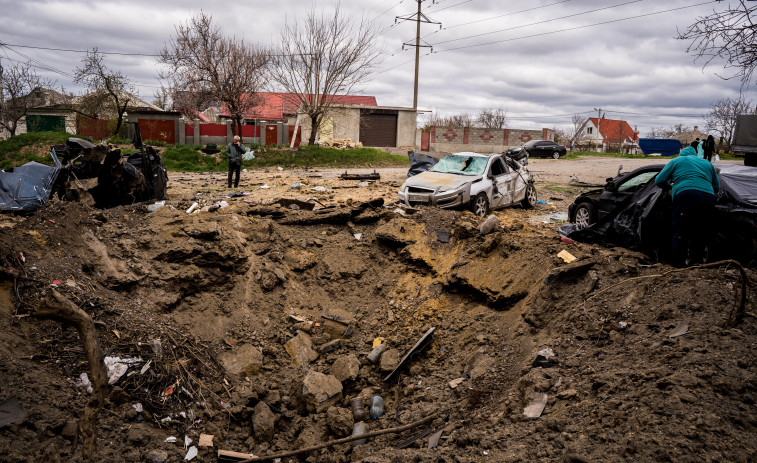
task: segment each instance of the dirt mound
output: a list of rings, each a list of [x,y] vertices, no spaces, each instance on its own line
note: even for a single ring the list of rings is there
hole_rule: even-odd
[[[362,445],[338,444],[282,461],[617,461],[684,460],[698,454],[704,460],[749,461],[755,457],[755,326],[752,314],[734,326],[726,324],[740,304],[741,274],[733,267],[675,270],[627,250],[561,243],[551,226],[533,225],[528,212],[514,208],[498,212],[499,228],[481,237],[479,219],[470,213],[424,209],[410,213],[337,201],[311,211],[229,197],[229,206],[195,214],[184,213],[195,198],[186,197],[148,214],[142,204],[101,211],[74,204],[56,203],[27,218],[5,218],[0,239],[0,319],[5,336],[0,341],[0,403],[17,396],[27,417],[0,427],[0,460],[82,461],[81,444],[76,448],[77,420],[89,397],[79,375],[90,371],[76,331],[60,322],[30,317],[50,294],[50,285],[93,317],[105,355],[134,361],[111,387],[97,427],[99,461],[178,461],[186,455],[185,435],[197,446],[201,433],[214,435],[213,448],[199,447],[198,461],[215,461],[218,449],[267,455],[350,436],[354,425],[349,400],[361,396],[366,413],[374,395],[383,397],[384,414],[366,422],[370,431],[405,425],[439,412],[434,420],[400,433],[379,435]],[[403,355],[433,326],[433,341],[389,381],[384,381]],[[367,359],[378,337],[388,346],[374,364]],[[569,266],[556,256],[564,248],[579,259]],[[427,449],[433,431],[443,431],[437,449]],[[753,314],[755,303],[750,289],[743,311]],[[423,431],[425,436],[399,450],[396,446]]]

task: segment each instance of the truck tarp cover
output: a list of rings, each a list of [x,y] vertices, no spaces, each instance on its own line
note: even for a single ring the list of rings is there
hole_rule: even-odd
[[[580,242],[593,243],[610,243],[640,251],[650,251],[670,245],[670,214],[672,203],[669,195],[651,181],[635,192],[625,205],[620,206],[597,222],[580,230],[575,224],[568,224],[560,227],[559,234]],[[716,196],[716,227],[730,227],[745,214],[750,216],[757,215],[757,168],[735,165],[720,166],[720,179],[721,189]]]
[[[21,166],[0,173],[0,211],[32,211],[44,206],[48,199],[60,169],[35,162],[30,162]]]
[[[739,115],[737,118],[735,127],[733,145],[757,147],[757,115]]]

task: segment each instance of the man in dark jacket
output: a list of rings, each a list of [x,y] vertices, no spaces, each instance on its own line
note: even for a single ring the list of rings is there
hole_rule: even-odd
[[[234,188],[237,188],[239,183],[242,159],[243,156],[246,151],[241,145],[239,136],[234,136],[233,142],[227,146],[226,153],[229,159],[228,182],[228,188],[232,188],[232,177],[235,173]]]
[[[713,219],[715,200],[714,194],[720,187],[718,175],[711,163],[697,156],[697,150],[692,147],[686,147],[680,152],[679,156],[668,163],[656,177],[655,183],[663,189],[672,185],[673,202],[672,221],[672,243],[673,265],[680,267],[690,264],[698,264],[704,262],[707,243],[710,238],[711,223]]]

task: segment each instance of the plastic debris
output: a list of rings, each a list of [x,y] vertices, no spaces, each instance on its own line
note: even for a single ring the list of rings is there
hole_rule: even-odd
[[[143,411],[143,407],[141,403],[132,404],[133,407],[137,413],[142,413]]]
[[[18,253],[20,254],[20,259],[22,263],[25,263],[25,258],[23,252]]]
[[[448,384],[451,389],[454,389],[460,385],[465,379],[466,378],[460,377],[449,381],[449,383]]]
[[[361,240],[362,237],[362,233],[356,233],[352,235],[354,236],[356,240]]]
[[[372,419],[376,419],[383,415],[384,411],[384,403],[383,398],[377,395],[372,398],[372,402],[371,407],[369,412]]]
[[[198,449],[194,446],[193,446],[189,448],[184,460],[189,461],[190,461],[195,458],[198,454]]]
[[[369,182],[365,181],[359,182],[357,186],[360,188],[369,186]]]
[[[561,250],[557,255],[557,257],[560,257],[565,263],[569,263],[574,262],[577,258],[570,253],[566,250]]]
[[[198,442],[198,446],[203,447],[213,447],[213,440],[214,436],[213,435],[205,434],[200,434],[199,440]]]
[[[299,182],[296,183],[290,186],[290,189],[297,189],[303,186],[303,184]]]
[[[186,435],[184,437],[184,441],[185,449],[187,449],[189,445],[194,441]]]
[[[328,190],[326,187],[322,186],[317,186],[313,188],[310,190],[317,192],[327,192]]]
[[[188,214],[190,214],[195,211],[195,210],[199,205],[199,203],[195,202],[186,210],[187,215]]]
[[[149,360],[142,368],[140,371],[140,374],[143,374],[150,368],[152,361],[153,360]]]
[[[354,421],[358,422],[362,421],[366,419],[365,409],[361,397],[355,397],[350,400],[350,406],[353,416]]]
[[[668,336],[670,338],[681,336],[687,333],[689,328],[687,323],[685,322],[680,322]]]
[[[486,220],[481,224],[479,231],[480,235],[484,235],[488,234],[494,230],[499,223],[498,218],[493,214],[488,216]]]
[[[154,212],[161,208],[165,206],[166,201],[164,199],[163,201],[159,201],[153,204],[147,206],[147,211],[150,212]]]
[[[51,286],[55,286],[56,287],[62,284],[62,282],[61,281],[56,279],[52,281]]]
[[[283,171],[284,169],[282,167],[278,166],[276,167],[277,171]]]
[[[384,343],[384,338],[382,337],[376,337],[373,342],[372,347],[373,348],[375,348],[381,344]]]
[[[385,342],[377,346],[368,354],[367,359],[369,362],[374,364],[377,363],[382,353],[386,350],[388,346]]]
[[[81,388],[83,387],[85,388],[87,393],[91,394],[93,393],[93,389],[90,381],[86,372],[80,374],[80,379],[74,383],[77,388]]]
[[[109,357],[105,357],[104,362],[107,368],[108,382],[109,384],[113,384],[125,374],[128,369],[129,365],[142,362],[141,358],[136,357],[130,358]]]
[[[352,436],[357,436],[365,434],[368,432],[368,425],[363,421],[359,421],[354,424],[353,429]],[[353,447],[365,444],[367,441],[367,439],[359,439],[351,442]]]
[[[526,418],[535,419],[540,417],[547,403],[548,399],[548,395],[541,393],[537,393],[534,398],[524,410],[524,415]]]
[[[174,436],[168,436],[170,437],[166,438],[164,442],[167,443],[175,443],[177,440],[178,439]]]
[[[432,449],[437,447],[444,431],[445,430],[441,429],[433,434],[429,437],[428,448]]]

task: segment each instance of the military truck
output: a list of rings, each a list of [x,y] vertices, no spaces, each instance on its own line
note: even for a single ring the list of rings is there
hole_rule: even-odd
[[[744,164],[748,166],[757,166],[757,114],[753,115],[737,115],[733,141],[730,149],[737,155],[744,155]]]

